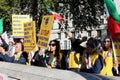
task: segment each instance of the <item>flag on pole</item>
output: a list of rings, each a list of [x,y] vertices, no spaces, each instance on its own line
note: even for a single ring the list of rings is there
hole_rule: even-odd
[[[28,65],[31,65],[31,61],[33,56],[32,55],[33,52],[31,50],[28,55],[28,59],[29,59]]]
[[[65,22],[65,20],[62,16],[57,13],[46,7],[48,13],[54,16],[54,20],[60,20],[64,22]]]
[[[115,5],[118,12],[119,15],[120,13],[120,0],[114,0]]]
[[[106,14],[107,20],[108,31],[110,34],[112,38],[117,38],[120,34],[120,24],[119,24],[116,22],[115,21],[112,17],[111,15],[110,17],[110,15],[107,8],[106,4],[104,4]]]
[[[110,15],[108,10],[106,4],[104,5],[107,18],[107,20],[108,30],[112,38],[110,39],[117,38],[120,34],[120,25],[118,23],[117,24],[113,18],[114,17]],[[112,39],[112,45],[114,58],[115,64],[114,62],[115,66],[117,63],[118,65],[117,60],[116,53],[117,55],[115,48],[115,46]],[[119,72],[118,67],[114,68],[116,69],[116,73],[119,74]]]
[[[108,28],[108,30],[110,34],[112,37],[112,38],[116,38],[120,36],[120,25],[114,21],[112,17],[109,17],[108,20],[108,24],[107,22]]]
[[[9,40],[6,30],[1,36],[8,45],[9,41]]]
[[[3,32],[3,21],[4,20],[0,19],[0,34],[4,33]]]
[[[105,10],[104,8],[106,15],[106,17],[109,17],[110,15],[107,8],[106,4],[104,4],[104,6]]]
[[[32,51],[30,51],[29,54],[29,58],[32,59]]]

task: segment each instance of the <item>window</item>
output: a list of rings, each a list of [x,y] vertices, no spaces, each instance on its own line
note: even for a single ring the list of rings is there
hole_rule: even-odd
[[[61,39],[61,33],[58,33],[58,38]]]
[[[72,35],[75,39],[75,32],[72,32]]]
[[[101,37],[101,30],[97,30],[97,37]]]
[[[103,24],[104,23],[104,19],[100,19],[100,23]]]
[[[64,49],[67,49],[67,41],[65,39],[64,44]]]
[[[88,31],[88,36],[91,36],[91,31]]]

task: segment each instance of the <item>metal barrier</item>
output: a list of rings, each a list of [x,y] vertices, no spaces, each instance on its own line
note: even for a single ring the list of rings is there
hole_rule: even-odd
[[[86,73],[80,72],[79,74],[71,71],[65,70],[54,69],[50,69],[42,67],[31,66],[27,65],[17,64],[4,62],[0,62],[0,73],[6,74],[8,76],[8,80],[103,80],[103,79],[107,80],[111,79],[110,80],[114,79],[112,80],[120,80],[120,77],[113,77],[98,75]]]

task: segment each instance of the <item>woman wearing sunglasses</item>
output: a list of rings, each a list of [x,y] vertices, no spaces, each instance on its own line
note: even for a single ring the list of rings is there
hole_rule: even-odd
[[[103,48],[102,55],[104,59],[104,66],[101,72],[102,75],[106,75],[113,76],[112,69],[114,64],[114,60],[113,55],[114,57],[113,52],[112,45],[112,41],[110,37],[111,36],[106,36],[104,40],[103,41]],[[117,64],[116,62],[115,66]]]
[[[44,67],[51,68],[61,68],[61,62],[62,56],[60,52],[60,45],[59,41],[55,40],[51,40],[49,43],[49,50],[45,50],[45,53],[44,51],[43,53],[41,48],[37,49],[39,50],[35,52],[35,54],[32,59],[31,62],[32,65]]]
[[[83,54],[82,59],[82,63],[80,71],[82,72],[95,73],[99,74],[103,67],[103,59],[101,55],[100,56],[101,52],[101,49],[100,51],[101,46],[99,41],[98,40],[93,38],[89,38],[86,44],[86,49]]]
[[[51,40],[49,43],[49,51],[47,51],[46,56],[47,54],[46,59],[46,63],[48,68],[61,68],[61,64],[62,54],[60,52],[60,42],[56,40]]]

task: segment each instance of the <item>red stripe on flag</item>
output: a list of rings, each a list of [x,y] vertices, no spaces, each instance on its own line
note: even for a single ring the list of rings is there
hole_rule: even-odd
[[[59,14],[55,12],[48,8],[46,8],[49,13],[50,14],[54,16],[54,20],[60,20],[64,22],[65,22],[65,19]]]
[[[120,25],[113,20],[112,17],[110,17],[106,20],[108,20],[108,30],[110,34],[112,37],[112,38],[116,38],[116,37],[120,36]]]

